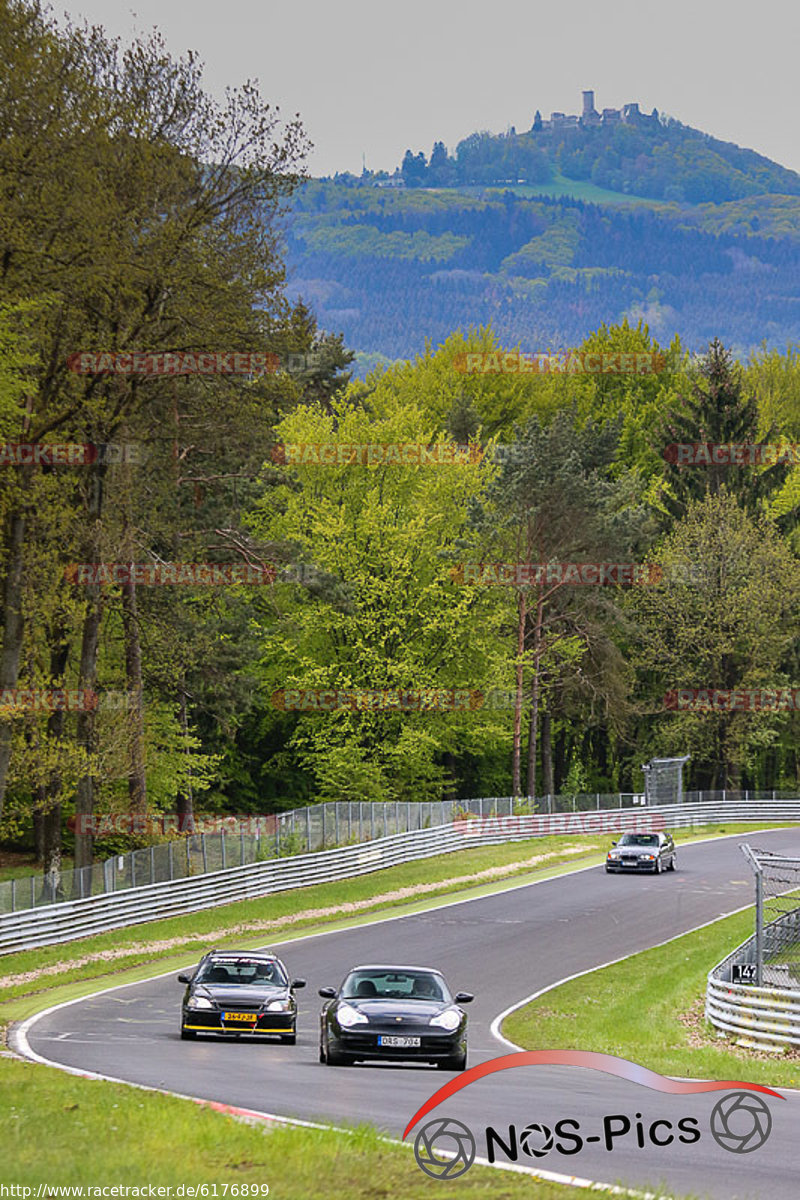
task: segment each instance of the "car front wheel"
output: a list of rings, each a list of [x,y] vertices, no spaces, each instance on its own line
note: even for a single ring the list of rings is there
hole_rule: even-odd
[[[668,870],[675,871],[677,868],[677,861],[676,856],[674,853],[671,858]]]

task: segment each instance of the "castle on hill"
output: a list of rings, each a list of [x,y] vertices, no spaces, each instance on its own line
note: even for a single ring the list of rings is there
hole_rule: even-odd
[[[648,116],[640,111],[638,103],[633,102],[625,104],[619,109],[605,108],[599,113],[595,107],[593,90],[584,90],[582,94],[583,98],[583,107],[581,115],[569,115],[556,111],[552,112],[550,118],[541,120],[541,129],[553,129],[575,127],[588,127],[610,125],[620,123],[631,124],[650,121],[659,117],[656,109]],[[534,128],[540,127],[535,121]]]

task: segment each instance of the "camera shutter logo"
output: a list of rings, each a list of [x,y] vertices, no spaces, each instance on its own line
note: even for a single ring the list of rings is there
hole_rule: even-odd
[[[717,1103],[711,1113],[710,1124],[711,1133],[717,1143],[726,1150],[736,1153],[749,1153],[760,1148],[771,1135],[772,1119],[769,1108],[761,1097],[751,1092],[739,1091],[728,1094]]]
[[[530,1156],[540,1158],[546,1156],[552,1148],[554,1142],[552,1130],[544,1125],[537,1123],[530,1123],[522,1132],[520,1136],[520,1143],[524,1152]]]
[[[426,1123],[417,1134],[414,1144],[414,1152],[418,1164],[425,1173],[436,1179],[454,1179],[465,1173],[471,1166],[475,1158],[476,1146],[474,1137],[470,1130],[460,1122],[449,1118],[439,1118]],[[451,1157],[443,1158],[436,1155],[437,1148],[440,1153],[445,1152]]]

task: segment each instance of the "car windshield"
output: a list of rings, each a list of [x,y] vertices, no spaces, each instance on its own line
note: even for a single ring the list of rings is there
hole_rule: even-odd
[[[362,969],[354,971],[347,977],[341,991],[342,998],[352,999],[384,998],[418,1000],[432,1000],[442,1002],[450,1002],[451,998],[442,978],[433,972],[379,969]]]
[[[658,835],[636,834],[624,834],[618,844],[622,846],[658,846]]]
[[[203,966],[195,981],[205,984],[222,984],[230,986],[286,986],[287,978],[279,962],[242,958],[223,959],[212,960]]]

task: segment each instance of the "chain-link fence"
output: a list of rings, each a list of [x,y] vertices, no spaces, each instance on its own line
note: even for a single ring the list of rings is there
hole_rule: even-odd
[[[226,831],[185,834],[114,857],[79,870],[66,870],[49,879],[40,874],[0,882],[0,915],[167,881],[246,864],[369,841],[386,836],[447,824],[460,816],[497,817],[532,814],[560,814],[635,808],[645,805],[645,794],[617,793],[564,794],[524,798],[496,797],[457,800],[377,802],[361,801],[323,803],[268,816],[197,820],[197,828],[226,826]],[[681,806],[714,801],[726,805],[796,799],[796,791],[743,792],[723,790],[681,793]]]
[[[800,990],[800,859],[792,858],[744,845],[742,849],[755,874],[756,891],[755,984]]]

